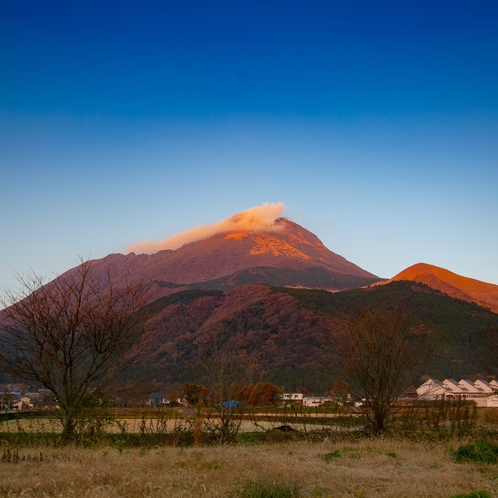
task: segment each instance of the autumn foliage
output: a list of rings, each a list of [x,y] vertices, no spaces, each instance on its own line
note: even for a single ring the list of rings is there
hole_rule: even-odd
[[[251,406],[266,406],[278,404],[282,391],[279,387],[267,382],[260,382],[255,384],[251,384],[243,388],[241,395],[247,402]]]

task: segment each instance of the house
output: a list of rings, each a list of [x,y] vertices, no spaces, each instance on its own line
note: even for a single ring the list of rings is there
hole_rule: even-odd
[[[436,379],[429,379],[423,383],[420,387],[416,389],[417,394],[419,399],[429,400],[433,400],[440,399],[446,395],[446,389],[440,381]]]
[[[430,401],[440,399],[452,399],[467,400],[475,402],[480,407],[485,407],[498,406],[498,395],[494,393],[498,390],[498,382],[494,380],[489,383],[483,380],[478,380],[474,382],[464,379],[457,382],[453,379],[446,379],[442,382],[436,379],[429,379],[417,389],[418,399]]]
[[[42,407],[43,405],[44,398],[42,394],[38,392],[26,392],[23,397],[23,398],[27,398],[27,403],[28,407],[32,408],[33,407]]]
[[[481,380],[478,380],[473,383],[487,393],[492,394],[494,393],[494,391],[498,390],[498,383],[494,380],[489,383],[485,381]]]
[[[416,400],[418,397],[418,395],[416,387],[412,385],[409,386],[403,390],[399,399],[400,402],[405,402],[413,400]]]
[[[302,402],[304,397],[305,396],[301,393],[284,393],[282,396],[282,400],[285,402]]]
[[[166,395],[162,393],[156,392],[157,393],[152,393],[148,395],[148,400],[146,404],[149,406],[159,406],[164,404],[166,400]]]
[[[15,409],[22,410],[30,408],[33,408],[33,406],[31,398],[26,396],[21,396],[18,400],[13,403],[12,404],[12,405]]]
[[[492,395],[480,398],[477,398],[474,400],[478,407],[491,408],[498,408],[498,395],[494,394]]]
[[[331,397],[303,397],[303,406],[311,407],[315,407],[322,406],[326,403],[329,402],[336,402],[336,399]]]

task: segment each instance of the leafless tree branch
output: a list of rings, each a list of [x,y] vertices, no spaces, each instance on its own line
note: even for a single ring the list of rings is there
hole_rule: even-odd
[[[339,331],[329,336],[328,344],[334,354],[335,371],[347,384],[353,398],[361,402],[361,408],[375,432],[384,431],[387,417],[406,388],[418,377],[422,374],[432,354],[432,350],[427,336],[414,333],[410,327],[409,313],[399,305],[389,308],[380,305],[373,309],[368,307],[357,314],[344,314],[341,319]]]
[[[2,303],[5,308],[0,313],[1,332],[0,337],[0,356],[12,373],[21,379],[38,384],[52,392],[59,407],[58,414],[62,424],[64,437],[71,437],[78,428],[79,419],[94,398],[112,385],[120,374],[137,363],[140,351],[139,341],[146,316],[139,311],[147,304],[147,289],[144,283],[132,284],[125,280],[116,281],[109,271],[103,278],[93,273],[91,261],[81,261],[76,268],[46,284],[43,278],[34,274],[18,278],[19,285],[18,292],[7,291],[7,296]]]

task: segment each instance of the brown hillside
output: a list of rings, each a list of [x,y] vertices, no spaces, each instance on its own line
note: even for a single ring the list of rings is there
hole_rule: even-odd
[[[298,369],[309,368],[327,354],[320,345],[319,338],[334,326],[334,319],[301,308],[295,298],[285,293],[272,293],[267,286],[253,285],[246,285],[219,295],[201,297],[186,303],[173,304],[164,308],[148,323],[143,339],[146,346],[148,361],[156,366],[158,377],[166,378],[171,375],[181,382],[190,379],[183,377],[183,372],[197,362],[197,345],[205,340],[211,332],[221,326],[229,330],[231,335],[242,339],[248,353],[257,354],[262,365],[266,372],[282,370],[288,372]]]
[[[423,263],[418,263],[404,270],[388,281],[409,280],[423,283],[452,297],[476,303],[493,311],[498,314],[498,286],[493,284],[488,283],[462,276],[451,272],[443,268]]]

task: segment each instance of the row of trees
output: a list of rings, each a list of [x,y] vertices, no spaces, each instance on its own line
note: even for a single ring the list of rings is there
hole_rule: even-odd
[[[141,362],[141,338],[147,318],[147,285],[142,282],[132,284],[126,280],[116,281],[109,273],[103,279],[93,273],[91,262],[82,261],[76,269],[46,285],[42,278],[34,276],[19,279],[20,286],[17,292],[7,292],[1,313],[0,358],[16,377],[44,388],[52,394],[58,406],[57,414],[61,423],[63,437],[70,439],[88,426],[89,421],[95,420],[95,408],[102,405],[106,394],[121,374]],[[367,308],[356,314],[344,314],[338,322],[338,328],[323,338],[330,354],[328,363],[320,371],[332,382],[339,378],[354,398],[363,401],[362,408],[374,431],[384,431],[387,417],[405,388],[423,373],[432,354],[427,335],[416,333],[410,328],[410,315],[400,306],[389,308],[379,305],[374,308]],[[219,326],[199,345],[199,377],[204,383],[216,412],[221,442],[230,441],[239,429],[242,418],[233,416],[237,411],[240,415],[249,405],[258,403],[258,397],[276,395],[270,392],[261,393],[261,364],[257,355],[249,355],[243,334],[230,334],[227,327]],[[207,393],[193,388],[186,395],[199,402]],[[490,333],[486,340],[497,348],[488,351],[498,351],[495,333]]]

